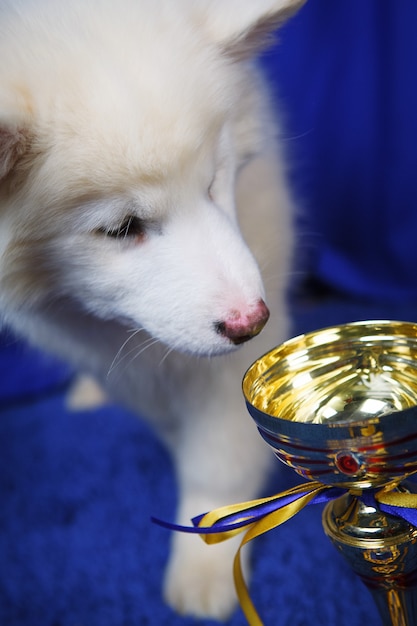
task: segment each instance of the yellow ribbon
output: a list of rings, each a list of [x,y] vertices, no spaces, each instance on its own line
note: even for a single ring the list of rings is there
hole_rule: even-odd
[[[330,485],[325,485],[317,481],[296,486],[277,495],[232,505],[221,507],[206,514],[199,520],[197,528],[211,528],[231,515],[242,513],[241,517],[234,518],[235,522],[247,520],[251,517],[244,512],[249,508],[270,503],[279,498],[284,498],[290,496],[298,496],[294,500],[271,512],[266,513],[265,516],[241,528],[226,530],[216,533],[200,534],[201,538],[208,544],[216,544],[247,530],[234,557],[233,572],[235,586],[240,604],[249,626],[263,626],[263,623],[249,595],[248,589],[242,572],[241,559],[241,550],[248,543],[257,537],[281,525],[299,512],[312,500],[321,493],[332,488]],[[379,503],[403,508],[417,509],[417,494],[391,491],[398,487],[398,480],[387,485],[375,494],[375,498]],[[357,496],[362,492],[355,490],[345,490]]]
[[[402,492],[386,492],[382,490],[375,495],[376,500],[381,504],[384,504],[401,508],[417,509],[417,494],[406,493]]]
[[[318,482],[313,482],[299,485],[279,494],[279,498],[303,493],[299,498],[268,514],[264,517],[243,528],[223,531],[218,533],[205,534],[199,535],[208,544],[218,543],[230,538],[241,532],[246,531],[234,559],[233,572],[235,587],[241,607],[250,626],[264,626],[250,597],[246,583],[243,576],[240,556],[242,548],[249,542],[259,536],[279,526],[302,510],[313,498],[330,487]],[[198,523],[198,527],[211,527],[228,516],[242,511],[242,520],[245,519],[244,509],[271,502],[277,499],[277,495],[239,504],[221,507],[206,514]]]

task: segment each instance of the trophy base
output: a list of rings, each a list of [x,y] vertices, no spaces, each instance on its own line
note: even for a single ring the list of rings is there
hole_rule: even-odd
[[[327,504],[323,513],[323,527],[326,534],[366,585],[371,592],[382,619],[383,626],[417,626],[417,529],[402,518],[383,512],[373,498],[359,497],[349,493]],[[404,492],[416,492],[416,485],[403,483],[397,489]]]

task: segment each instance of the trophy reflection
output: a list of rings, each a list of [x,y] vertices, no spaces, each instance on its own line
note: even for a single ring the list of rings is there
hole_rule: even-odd
[[[417,324],[388,321],[367,321],[338,326],[299,336],[277,347],[256,361],[244,376],[243,389],[248,409],[265,441],[270,445],[278,458],[305,478],[347,490],[344,494],[327,504],[323,513],[323,526],[326,534],[371,591],[385,626],[417,626],[417,528],[414,520],[417,486],[406,478],[417,471]],[[390,494],[384,499],[401,505],[404,515],[399,516],[375,497],[376,492]]]

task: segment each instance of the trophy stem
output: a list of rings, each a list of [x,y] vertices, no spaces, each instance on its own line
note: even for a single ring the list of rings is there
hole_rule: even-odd
[[[383,626],[414,626],[417,622],[417,587],[405,589],[394,588],[388,589],[375,589],[367,585],[371,592],[382,619]]]
[[[324,531],[371,592],[382,619],[383,626],[417,626],[417,529],[401,518],[383,512],[374,501],[371,505],[351,494],[347,494],[328,504],[323,513],[323,523]]]

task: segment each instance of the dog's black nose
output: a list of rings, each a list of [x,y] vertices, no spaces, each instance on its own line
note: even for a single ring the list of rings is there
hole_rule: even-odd
[[[216,331],[223,336],[231,340],[233,344],[238,345],[247,341],[259,334],[265,325],[269,318],[270,313],[264,301],[260,299],[255,308],[251,309],[249,313],[244,314],[236,310],[231,311],[226,320],[215,323]]]

